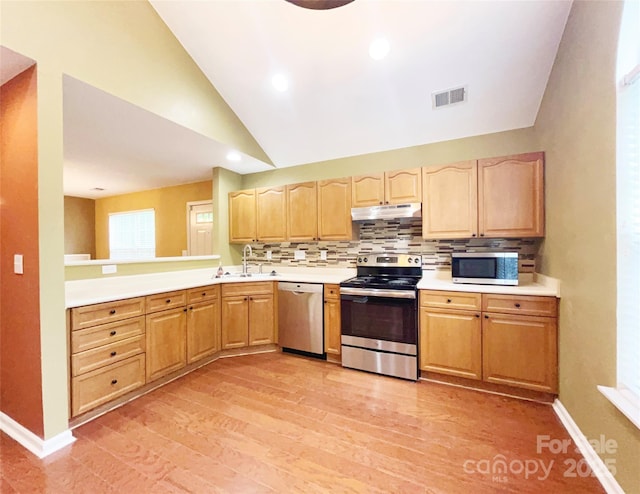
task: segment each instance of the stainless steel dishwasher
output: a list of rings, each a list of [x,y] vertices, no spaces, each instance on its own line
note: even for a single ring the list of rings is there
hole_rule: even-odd
[[[310,283],[278,282],[279,327],[278,342],[284,351],[289,351],[326,359],[324,348],[323,303],[323,285]]]

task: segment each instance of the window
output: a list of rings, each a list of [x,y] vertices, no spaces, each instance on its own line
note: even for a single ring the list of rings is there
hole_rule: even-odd
[[[155,258],[155,211],[152,209],[109,214],[109,239],[110,259],[118,260],[143,259]]]
[[[624,8],[618,52],[617,137],[617,182],[616,186],[617,248],[617,383],[616,388],[599,387],[600,391],[618,407],[636,426],[640,429],[640,310],[640,215],[640,3],[636,1],[627,1]]]

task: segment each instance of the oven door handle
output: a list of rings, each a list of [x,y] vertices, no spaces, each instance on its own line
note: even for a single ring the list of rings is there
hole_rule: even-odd
[[[393,298],[408,299],[416,299],[416,294],[414,290],[395,290],[373,289],[367,289],[344,287],[340,287],[340,295],[352,295],[368,297]]]

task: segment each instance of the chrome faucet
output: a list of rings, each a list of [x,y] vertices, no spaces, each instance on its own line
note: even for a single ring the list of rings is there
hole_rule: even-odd
[[[243,266],[242,275],[247,277],[248,273],[247,252],[247,248],[250,256],[254,255],[253,254],[251,245],[247,244],[243,247]]]

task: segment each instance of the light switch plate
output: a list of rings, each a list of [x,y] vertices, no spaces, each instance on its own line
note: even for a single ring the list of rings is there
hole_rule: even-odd
[[[102,268],[102,274],[113,274],[117,272],[117,266],[115,265],[103,265]]]
[[[21,254],[15,254],[14,257],[14,273],[17,274],[22,274],[24,273],[23,264],[23,255]]]
[[[320,253],[320,259],[323,260],[327,260],[327,251],[325,250],[321,250]]]
[[[297,260],[302,260],[306,259],[305,251],[303,250],[298,250],[294,251],[294,259]]]
[[[266,259],[268,260],[272,260],[272,252],[271,250],[267,250],[266,253]]]

